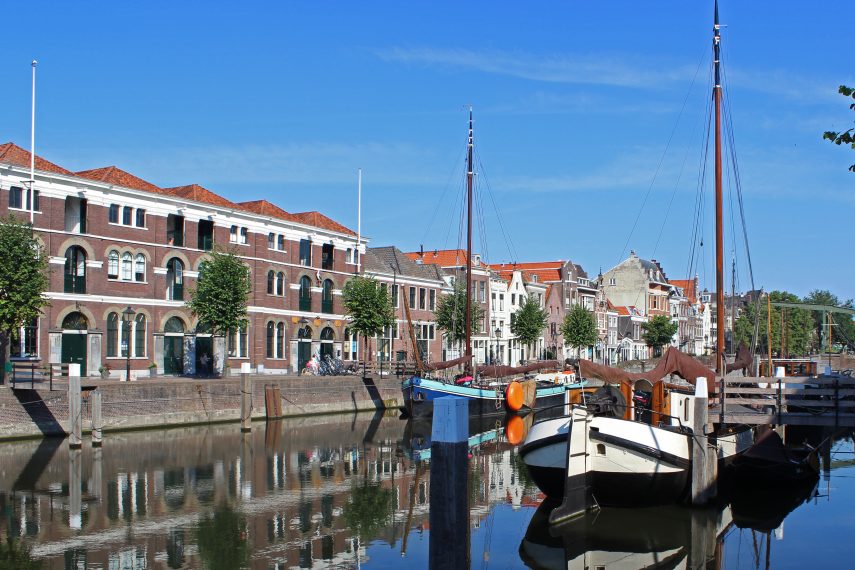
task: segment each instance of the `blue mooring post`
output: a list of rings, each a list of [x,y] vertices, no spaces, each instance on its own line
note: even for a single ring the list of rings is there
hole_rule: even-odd
[[[465,398],[443,397],[435,400],[433,408],[430,483],[430,507],[429,516],[430,528],[429,567],[439,569],[470,567],[470,539],[468,485],[468,402]]]

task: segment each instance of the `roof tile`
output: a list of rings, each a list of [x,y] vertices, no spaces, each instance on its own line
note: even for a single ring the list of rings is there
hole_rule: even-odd
[[[163,193],[163,189],[121,169],[115,166],[110,166],[77,172],[76,175],[85,178],[127,188],[161,194]]]
[[[165,193],[177,196],[189,200],[228,208],[241,209],[238,205],[212,192],[197,184],[162,189]]]
[[[0,145],[0,163],[4,163],[22,167],[29,167],[31,154],[30,151],[24,149],[10,142]],[[37,170],[67,175],[73,175],[74,173],[46,160],[38,155],[36,155],[34,165]]]

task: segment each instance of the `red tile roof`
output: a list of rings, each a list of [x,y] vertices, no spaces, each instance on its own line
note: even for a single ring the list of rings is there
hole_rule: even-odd
[[[22,148],[10,142],[0,145],[0,163],[4,163],[27,168],[30,166],[30,159],[31,155],[30,151]],[[38,170],[67,175],[73,175],[73,172],[67,170],[36,155],[35,158],[35,168]]]
[[[672,279],[668,282],[677,287],[682,288],[685,294],[692,304],[697,302],[696,279],[680,280]]]
[[[441,267],[458,267],[467,265],[467,257],[466,250],[458,249],[450,250],[438,250],[426,251],[422,254],[421,252],[410,252],[404,254],[414,261],[420,261],[426,264],[438,265]]]
[[[633,312],[629,309],[635,310],[635,306],[615,306],[614,309],[617,310],[618,314],[622,316],[630,316]]]
[[[228,208],[241,209],[239,205],[232,202],[212,192],[197,184],[162,189],[165,193],[170,194],[193,201],[205,203]]]
[[[513,263],[491,264],[490,268],[499,273],[508,272],[513,272],[514,269],[521,270],[530,275],[537,275],[539,283],[557,282],[561,281],[561,274],[560,269],[563,264],[560,260],[556,262]]]
[[[310,226],[346,234],[356,236],[355,232],[341,224],[316,211],[311,211],[292,214],[297,220]]]
[[[289,221],[296,221],[296,218],[291,214],[272,203],[266,200],[257,200],[253,201],[241,202],[237,204],[238,207],[247,211],[266,216]]]
[[[109,166],[100,168],[77,172],[75,175],[93,180],[127,188],[145,191],[159,194],[163,193],[163,189],[123,170],[115,166]]]

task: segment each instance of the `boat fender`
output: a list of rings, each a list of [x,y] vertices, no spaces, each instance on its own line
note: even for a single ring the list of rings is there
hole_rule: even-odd
[[[505,400],[509,409],[513,411],[517,411],[521,409],[525,402],[525,392],[522,385],[517,381],[515,380],[510,382],[505,392]]]
[[[509,444],[516,446],[522,443],[526,434],[526,428],[524,420],[520,416],[514,415],[509,417],[505,429],[506,438]]]

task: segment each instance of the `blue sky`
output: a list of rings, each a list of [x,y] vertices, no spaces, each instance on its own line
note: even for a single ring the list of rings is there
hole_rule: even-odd
[[[162,187],[198,183],[233,200],[268,198],[290,211],[319,210],[355,229],[356,169],[364,169],[363,229],[375,245],[393,244],[403,249],[456,247],[468,103],[474,106],[486,245],[490,261],[573,259],[593,275],[616,264],[632,247],[643,257],[660,259],[669,277],[684,278],[690,269],[691,236],[709,84],[712,2],[466,2],[271,2],[21,3],[15,5],[13,29],[0,64],[5,79],[2,139],[29,146],[30,59],[38,59],[37,153],[74,170],[115,164]],[[855,297],[855,249],[851,237],[855,200],[855,175],[847,172],[855,153],[820,140],[823,130],[851,128],[853,115],[836,86],[855,83],[852,53],[844,47],[855,17],[853,2],[728,2],[721,3],[725,74],[757,285],[804,294],[819,286],[846,298]],[[711,191],[704,190],[704,239],[696,269],[705,287],[714,287]],[[749,288],[742,242],[737,243],[738,289]]]

